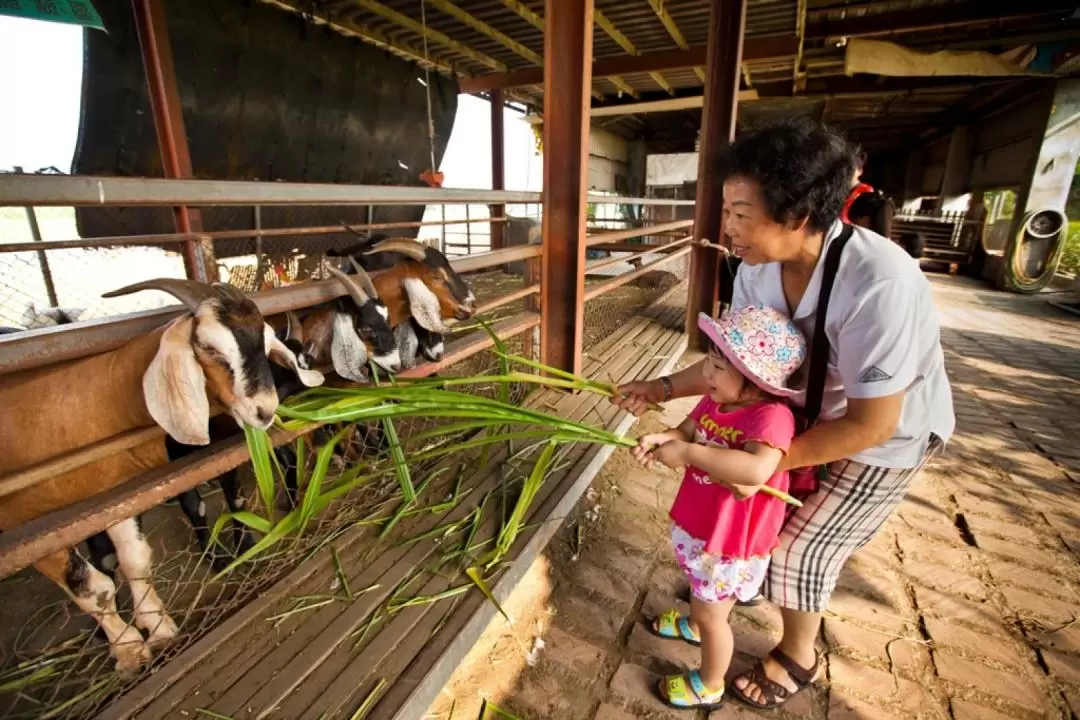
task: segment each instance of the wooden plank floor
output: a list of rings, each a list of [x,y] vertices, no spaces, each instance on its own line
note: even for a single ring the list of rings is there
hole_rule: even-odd
[[[386,688],[369,718],[419,717],[495,611],[475,589],[446,600],[405,607],[391,614],[380,611],[403,582],[412,579],[403,598],[433,595],[462,585],[462,574],[427,571],[443,553],[438,537],[423,537],[428,531],[467,519],[490,491],[499,488],[506,451],[493,453],[493,462],[462,482],[469,494],[445,514],[422,513],[402,521],[388,540],[377,543],[371,527],[352,529],[333,542],[355,599],[273,620],[294,607],[293,598],[330,593],[337,576],[328,551],[308,560],[208,635],[112,704],[99,716],[103,719],[201,717],[200,709],[233,718],[349,718],[378,684]],[[622,382],[666,372],[684,352],[685,286],[680,286],[592,348],[586,359],[584,375]],[[611,450],[578,444],[572,448],[535,497],[528,520],[493,587],[497,597],[506,597],[537,551],[541,550]],[[568,418],[625,432],[628,417],[597,395],[542,392],[532,394],[525,404]],[[492,539],[500,528],[496,512],[486,512],[473,541]]]

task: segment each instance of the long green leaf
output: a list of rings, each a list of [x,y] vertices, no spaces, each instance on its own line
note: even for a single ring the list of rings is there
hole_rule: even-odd
[[[303,531],[315,513],[323,483],[326,477],[334,449],[349,430],[346,426],[337,433],[319,450],[314,467],[300,506],[299,531]]]
[[[275,484],[271,463],[272,449],[267,432],[253,428],[245,424],[244,430],[260,497],[263,505],[264,512],[270,515],[274,506]]]
[[[512,625],[513,621],[503,608],[494,595],[482,576],[480,569],[476,567],[470,567],[465,570],[466,574],[506,620],[508,624]]]
[[[391,418],[384,418],[382,424],[390,451],[399,484],[406,502],[411,504],[416,498],[416,491],[412,481],[408,463],[405,458],[404,451],[402,447],[393,422]]]

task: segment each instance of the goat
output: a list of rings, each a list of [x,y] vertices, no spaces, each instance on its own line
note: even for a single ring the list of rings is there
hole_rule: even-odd
[[[343,282],[350,297],[337,299],[330,306],[311,313],[303,322],[304,350],[317,365],[330,362],[338,375],[354,382],[367,382],[363,371],[369,359],[379,368],[391,374],[400,369],[401,362],[396,339],[391,328],[389,310],[372,280],[360,266],[354,264],[354,274],[347,274],[332,266],[328,266],[329,272]]]
[[[301,368],[294,353],[277,338],[253,302],[233,286],[174,279],[156,279],[106,293],[107,298],[152,289],[171,293],[190,311],[162,328],[141,336],[112,351],[0,377],[0,474],[12,473],[125,432],[157,423],[175,440],[190,445],[208,445],[211,401],[219,402],[237,423],[265,429],[272,423],[278,405],[269,360],[291,369],[306,387],[323,383],[322,373]],[[145,664],[176,635],[177,627],[149,581],[153,553],[134,517],[105,530],[116,550],[119,567],[132,588],[134,625],[148,633],[147,637],[117,614],[114,582],[71,548],[53,553],[35,563],[35,567],[69,594],[76,604],[96,620],[108,639],[118,672],[131,672]],[[95,495],[167,462],[165,442],[154,440],[59,475],[8,496],[0,506],[0,532]]]
[[[343,282],[349,296],[333,302],[330,308],[316,311],[311,327],[311,336],[306,336],[303,324],[291,313],[287,313],[284,334],[276,333],[279,340],[295,354],[301,367],[307,369],[330,360],[338,375],[354,381],[364,381],[364,370],[369,356],[376,366],[388,372],[397,372],[400,362],[396,339],[388,322],[389,314],[369,276],[362,270],[354,276],[330,267],[331,274]],[[201,551],[208,552],[214,567],[221,567],[230,559],[220,552],[220,546],[209,547],[210,534],[205,505],[197,489],[191,489],[178,496],[180,505],[194,531]],[[236,468],[217,477],[228,508],[232,513],[244,509],[246,500],[241,492]],[[290,446],[273,450],[285,472],[285,487],[295,486],[298,459]],[[278,372],[273,374],[273,381],[280,402],[303,389],[294,376]],[[233,522],[233,545],[236,556],[240,556],[254,545],[250,532],[242,523]],[[196,451],[196,447],[170,440],[167,445],[170,460],[178,459]],[[236,433],[236,427],[218,424],[210,426],[212,441],[223,440]],[[316,431],[316,437],[325,436],[324,432]],[[286,502],[291,503],[293,496],[286,496]]]
[[[464,280],[451,266],[445,255],[436,249],[411,239],[375,235],[337,254],[349,256],[354,266],[372,272],[383,271],[375,280],[375,284],[389,311],[390,324],[394,327],[404,367],[413,367],[418,352],[431,361],[437,361],[443,353],[443,333],[450,331],[445,321],[451,319],[464,320],[472,317],[475,312],[475,297]]]

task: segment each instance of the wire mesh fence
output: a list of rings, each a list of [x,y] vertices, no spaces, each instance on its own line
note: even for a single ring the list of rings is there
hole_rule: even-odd
[[[329,481],[361,466],[378,477],[337,500],[304,531],[221,577],[199,548],[191,528],[174,501],[153,509],[142,516],[142,525],[154,549],[153,584],[179,627],[179,634],[156,661],[164,664],[198,641],[296,567],[316,559],[326,560],[332,540],[367,522],[376,526],[402,501],[382,433],[373,425],[357,425],[338,453]],[[60,590],[30,569],[0,582],[0,597],[5,597],[0,635],[0,718],[90,718],[121,693],[137,684],[150,670],[133,677],[117,674],[107,645],[92,619],[80,612]],[[684,261],[677,261],[589,301],[585,309],[585,350],[614,332],[682,278]],[[425,444],[454,441],[460,437],[440,434],[440,421],[409,419],[396,424],[407,457],[415,457]],[[522,287],[523,277],[498,268],[467,276],[480,305]],[[439,372],[446,377],[498,374],[501,366],[495,353],[485,350]],[[316,598],[297,598],[294,607],[267,622],[299,622],[322,603],[346,602],[340,588],[328,587]],[[238,257],[229,267],[229,279],[247,291],[257,289],[256,257]],[[444,500],[453,488],[451,477],[477,465],[468,454],[453,457],[451,470],[431,486],[430,497]],[[322,256],[311,259],[292,257],[283,262],[278,280],[321,274]],[[211,518],[226,509],[219,486],[212,482],[201,488]],[[495,321],[526,311],[528,300],[518,300],[490,311],[484,320]],[[131,618],[132,601],[121,573],[116,574],[118,607],[124,618]],[[259,506],[249,467],[239,470],[248,506]],[[418,485],[440,468],[432,465],[410,467]],[[517,405],[525,399],[526,385],[512,385],[508,399]],[[509,352],[523,353],[524,335],[507,340]],[[495,386],[470,387],[470,391],[493,397],[497,391]],[[609,273],[587,279],[590,286],[611,280]],[[231,545],[231,530],[221,534],[226,547]],[[308,440],[309,461],[317,443]],[[380,545],[376,542],[366,549],[377,554]],[[287,507],[285,495],[279,493],[277,502]],[[383,543],[400,542],[391,535]]]

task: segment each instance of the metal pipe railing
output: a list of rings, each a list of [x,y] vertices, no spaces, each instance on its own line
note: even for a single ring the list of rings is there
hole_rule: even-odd
[[[609,281],[587,288],[584,294],[584,300],[588,301],[598,297],[662,266],[687,255],[692,251],[692,247],[685,248],[669,254],[653,262],[646,264],[634,271],[617,276]]]
[[[0,174],[0,206],[150,206],[173,207],[179,204],[187,206],[280,205],[421,205],[474,203],[479,204],[517,204],[542,202],[542,193],[534,192],[420,187],[216,180],[204,180],[12,174]],[[589,194],[585,200],[590,203],[647,205],[694,204],[692,200],[680,201],[652,198],[633,198]]]
[[[667,248],[668,253],[690,242],[690,238],[686,237],[664,246],[646,246],[648,249],[634,253],[628,256],[622,257],[616,257],[598,261],[586,265],[586,273],[623,262],[627,262],[652,254],[660,254],[657,250],[661,247]]]
[[[0,253],[68,249],[166,245],[171,244],[182,244],[188,240],[203,239],[217,240],[280,237],[284,236],[344,233],[349,232],[341,224],[328,226],[306,226],[291,228],[261,228],[221,231],[210,231],[202,233],[169,233],[121,236],[27,243],[0,243]],[[353,230],[384,230],[417,228],[445,224],[440,220],[434,221],[349,224]],[[485,218],[468,221],[474,223],[505,222],[505,218],[493,220]],[[453,224],[464,224],[463,220]]]

